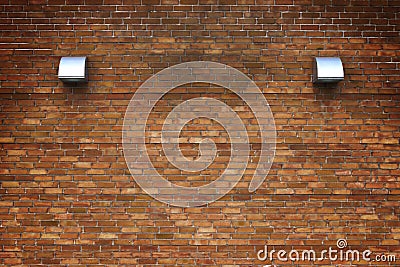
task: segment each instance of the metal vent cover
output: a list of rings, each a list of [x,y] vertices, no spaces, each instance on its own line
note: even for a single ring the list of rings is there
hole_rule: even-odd
[[[313,64],[313,83],[327,83],[338,82],[344,79],[344,72],[342,62],[339,57],[315,57]]]
[[[87,78],[86,57],[62,57],[59,64],[58,77],[58,78],[64,82],[87,82]]]

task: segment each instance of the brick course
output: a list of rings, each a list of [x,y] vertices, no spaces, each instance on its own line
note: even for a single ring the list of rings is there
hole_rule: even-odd
[[[400,1],[396,0],[144,0],[0,0],[0,159],[0,265],[7,266],[256,266],[266,264],[257,260],[256,252],[267,244],[276,249],[314,249],[318,251],[335,245],[338,238],[345,238],[353,249],[396,254],[398,259],[394,265],[399,266],[400,230],[399,214],[400,112],[399,108],[400,74]],[[142,191],[131,177],[123,156],[121,137],[122,123],[126,108],[136,89],[153,74],[175,64],[198,60],[220,62],[239,69],[257,83],[269,103],[275,119],[277,134],[277,149],[273,166],[263,185],[254,194],[247,191],[254,165],[250,164],[239,184],[225,197],[207,206],[194,208],[170,207],[153,199]],[[216,178],[226,167],[230,155],[226,132],[214,121],[198,118],[183,128],[182,138],[213,137],[218,144],[219,156],[210,168],[194,175],[180,171],[169,164],[158,142],[149,145],[152,161],[159,172],[171,181],[185,185],[203,184]],[[169,111],[184,100],[201,96],[215,97],[236,110],[249,129],[257,131],[257,125],[247,106],[234,94],[225,89],[205,84],[192,84],[173,89],[157,104],[149,124],[148,139],[160,137],[151,135],[160,128]],[[345,80],[335,86],[311,84],[312,60],[316,56],[341,56],[345,70]],[[88,56],[89,83],[78,86],[64,85],[56,76],[61,56]],[[186,143],[181,145],[185,155],[196,158],[198,146]],[[252,158],[257,162],[257,137],[251,148]],[[351,264],[326,260],[318,264]],[[298,266],[309,266],[310,262],[297,262]]]

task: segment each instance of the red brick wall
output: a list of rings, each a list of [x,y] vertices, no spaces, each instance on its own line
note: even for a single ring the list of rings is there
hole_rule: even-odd
[[[1,0],[0,5],[0,148],[1,165],[0,204],[0,264],[7,266],[194,266],[258,266],[269,263],[257,261],[256,252],[268,244],[271,249],[325,249],[345,237],[352,249],[369,249],[377,253],[398,253],[400,245],[399,134],[400,48],[400,1],[396,0],[146,0]],[[122,154],[121,131],[125,110],[136,89],[153,74],[175,64],[197,60],[215,61],[237,68],[253,79],[262,90],[271,107],[277,128],[277,148],[274,163],[266,180],[256,192],[250,194],[247,189],[251,176],[251,168],[234,189],[223,198],[207,206],[194,208],[170,207],[151,198],[139,188],[130,174]],[[237,96],[224,89],[201,85],[179,88],[167,94],[158,105],[158,113],[151,127],[156,127],[172,107],[186,99],[202,95],[222,99],[248,119],[248,126],[252,125],[251,115]],[[311,83],[312,59],[316,56],[340,56],[344,64],[346,79],[335,86],[316,86]],[[76,87],[63,84],[56,76],[61,56],[88,55],[89,83]],[[198,184],[214,179],[227,164],[225,156],[208,171],[191,177],[172,168],[160,151],[152,159],[160,173],[177,183],[189,180]],[[187,137],[202,135],[210,129],[216,131],[216,137],[226,136],[222,128],[206,120],[192,122],[182,134]],[[196,155],[196,146],[188,146],[188,155]],[[221,156],[225,155],[227,145],[221,140]],[[308,262],[289,262],[284,264],[313,265]],[[351,263],[326,261],[321,262],[327,265]]]

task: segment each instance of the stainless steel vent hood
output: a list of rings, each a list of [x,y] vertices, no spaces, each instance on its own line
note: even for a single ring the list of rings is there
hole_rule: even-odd
[[[344,72],[342,62],[340,58],[336,57],[317,57],[314,59],[313,70],[313,83],[331,83],[338,82],[344,79]]]
[[[58,77],[58,78],[64,82],[68,83],[73,82],[87,82],[86,57],[62,57],[59,64]]]

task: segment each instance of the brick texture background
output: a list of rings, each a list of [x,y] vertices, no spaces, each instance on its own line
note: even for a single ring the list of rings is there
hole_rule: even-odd
[[[371,249],[375,253],[397,253],[398,262],[391,265],[399,266],[400,234],[399,132],[400,122],[400,1],[395,0],[58,0],[0,0],[0,166],[0,265],[6,266],[258,266],[265,264],[257,260],[256,252],[266,244],[275,249],[325,249],[345,237],[352,249]],[[124,114],[129,101],[141,83],[162,69],[179,63],[196,60],[208,60],[227,64],[244,72],[261,88],[272,109],[277,129],[277,150],[273,166],[266,180],[255,193],[247,192],[252,171],[247,171],[235,189],[223,198],[207,206],[195,208],[170,207],[151,198],[139,188],[130,174],[123,156],[121,141],[121,131]],[[215,139],[220,149],[218,160],[207,171],[194,175],[183,173],[170,165],[157,144],[152,147],[152,160],[160,173],[175,183],[204,183],[216,178],[228,163],[229,147],[224,129],[210,120],[200,119],[189,123],[182,133],[183,137],[209,136]],[[236,95],[225,89],[203,84],[194,84],[174,89],[157,104],[149,127],[157,129],[171,109],[184,100],[198,96],[209,96],[222,100],[241,114],[247,126],[254,126],[251,113]],[[311,83],[312,59],[316,56],[340,56],[345,66],[345,80],[334,86],[316,86]],[[56,77],[61,56],[88,56],[89,83],[75,87],[64,84]],[[197,157],[197,146],[189,143],[181,145],[187,156]],[[281,265],[311,266],[309,262],[274,262]],[[351,266],[351,262],[332,262],[325,260],[318,264]],[[363,266],[379,264],[360,262]],[[256,144],[251,151],[258,152]]]

